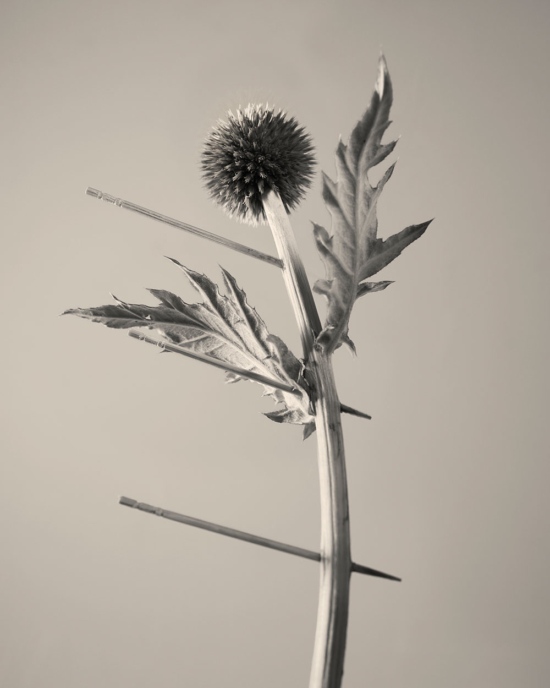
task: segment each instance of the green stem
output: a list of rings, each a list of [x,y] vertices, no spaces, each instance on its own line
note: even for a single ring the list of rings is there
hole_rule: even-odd
[[[343,674],[349,606],[351,559],[348,499],[343,436],[341,422],[341,407],[337,393],[330,354],[314,343],[322,328],[307,278],[297,247],[288,216],[280,198],[273,190],[264,197],[264,208],[283,267],[284,279],[300,330],[305,359],[314,396],[315,418],[318,441],[318,459],[321,515],[320,584],[317,623],[310,681],[310,688],[340,688]]]

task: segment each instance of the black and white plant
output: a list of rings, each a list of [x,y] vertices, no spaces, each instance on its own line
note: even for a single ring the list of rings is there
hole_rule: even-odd
[[[350,135],[348,143],[339,142],[336,152],[336,178],[323,175],[322,195],[333,221],[330,230],[314,223],[314,239],[325,269],[325,277],[316,281],[313,290],[327,298],[326,320],[321,322],[288,216],[297,205],[312,181],[315,162],[313,144],[305,130],[284,113],[261,105],[251,105],[215,125],[205,143],[201,159],[203,179],[211,196],[232,218],[252,224],[267,223],[272,231],[278,259],[91,188],[87,193],[194,233],[280,267],[300,332],[303,355],[298,359],[278,336],[271,333],[232,275],[222,269],[224,294],[210,278],[172,260],[200,295],[199,303],[185,303],[179,296],[164,290],[150,290],[158,305],[136,305],[116,299],[113,304],[65,311],[112,328],[129,330],[130,335],[174,353],[192,357],[225,370],[227,381],[250,380],[260,383],[278,406],[266,416],[276,422],[303,425],[304,438],[316,431],[321,497],[321,551],[312,552],[148,505],[123,496],[120,503],[178,521],[319,561],[320,565],[320,589],[310,688],[340,688],[342,680],[348,620],[351,573],[358,572],[398,580],[393,576],[352,562],[345,458],[341,412],[370,417],[339,402],[332,364],[332,355],[343,343],[356,350],[349,334],[349,321],[356,301],[364,295],[383,290],[392,282],[371,280],[426,231],[429,222],[412,225],[385,239],[378,237],[377,202],[396,165],[389,165],[376,185],[371,184],[369,172],[392,153],[397,141],[383,142],[392,103],[392,86],[385,59],[381,56],[376,86],[367,110]]]

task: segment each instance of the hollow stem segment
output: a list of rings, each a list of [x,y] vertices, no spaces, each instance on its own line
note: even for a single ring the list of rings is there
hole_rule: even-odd
[[[313,389],[318,447],[321,519],[320,584],[317,623],[310,682],[310,688],[340,688],[343,673],[349,605],[350,579],[352,567],[350,539],[348,499],[343,435],[340,416],[341,408],[337,393],[330,355],[314,342],[322,329],[305,270],[300,257],[288,215],[278,195],[272,191],[263,198],[264,209],[273,234],[278,253],[283,263],[283,276],[300,330],[308,373]]]

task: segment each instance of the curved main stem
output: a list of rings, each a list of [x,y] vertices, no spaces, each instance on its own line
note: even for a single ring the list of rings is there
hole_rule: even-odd
[[[351,555],[348,498],[344,445],[339,403],[330,356],[314,349],[311,360],[311,364],[317,386],[316,422],[321,513],[321,566],[317,624],[310,682],[310,688],[340,688],[343,672],[349,607]]]
[[[271,191],[264,199],[264,208],[283,267],[283,275],[300,331],[309,381],[313,389],[318,448],[321,518],[321,569],[317,624],[310,682],[310,688],[340,688],[343,673],[349,605],[351,561],[348,498],[343,436],[340,416],[341,408],[337,393],[330,355],[314,343],[321,329],[320,321],[286,210],[277,194]]]

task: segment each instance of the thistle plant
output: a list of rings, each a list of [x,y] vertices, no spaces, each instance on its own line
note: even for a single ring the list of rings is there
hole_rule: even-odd
[[[115,304],[65,311],[117,329],[128,329],[130,335],[167,351],[197,359],[226,371],[227,382],[247,380],[259,383],[276,404],[276,409],[265,414],[271,421],[301,425],[305,439],[316,432],[321,503],[321,545],[318,553],[121,497],[120,503],[146,512],[320,562],[320,581],[317,623],[309,688],[339,688],[342,684],[352,571],[393,580],[401,579],[352,561],[344,444],[341,420],[342,411],[370,419],[369,415],[343,404],[338,396],[332,364],[333,353],[344,344],[356,351],[349,334],[350,315],[358,298],[387,288],[392,282],[370,280],[424,233],[430,222],[412,225],[386,239],[378,238],[377,201],[394,168],[394,163],[386,169],[376,186],[371,184],[368,173],[391,154],[397,141],[382,143],[392,103],[392,86],[384,57],[380,58],[377,82],[367,111],[352,131],[348,143],[337,144],[335,181],[323,174],[322,195],[332,219],[332,230],[313,224],[314,241],[325,268],[325,277],[316,281],[312,290],[326,297],[327,313],[322,324],[290,223],[289,212],[296,207],[312,181],[315,161],[312,141],[304,129],[284,113],[265,106],[251,105],[215,125],[205,143],[201,161],[203,178],[210,195],[233,218],[251,224],[268,224],[279,256],[275,257],[90,188],[89,194],[221,244],[281,269],[301,337],[302,355],[299,359],[280,338],[271,333],[232,275],[222,269],[224,294],[211,279],[171,259],[199,294],[201,301],[189,304],[170,291],[149,290],[159,303],[153,306],[129,304],[115,298]]]

